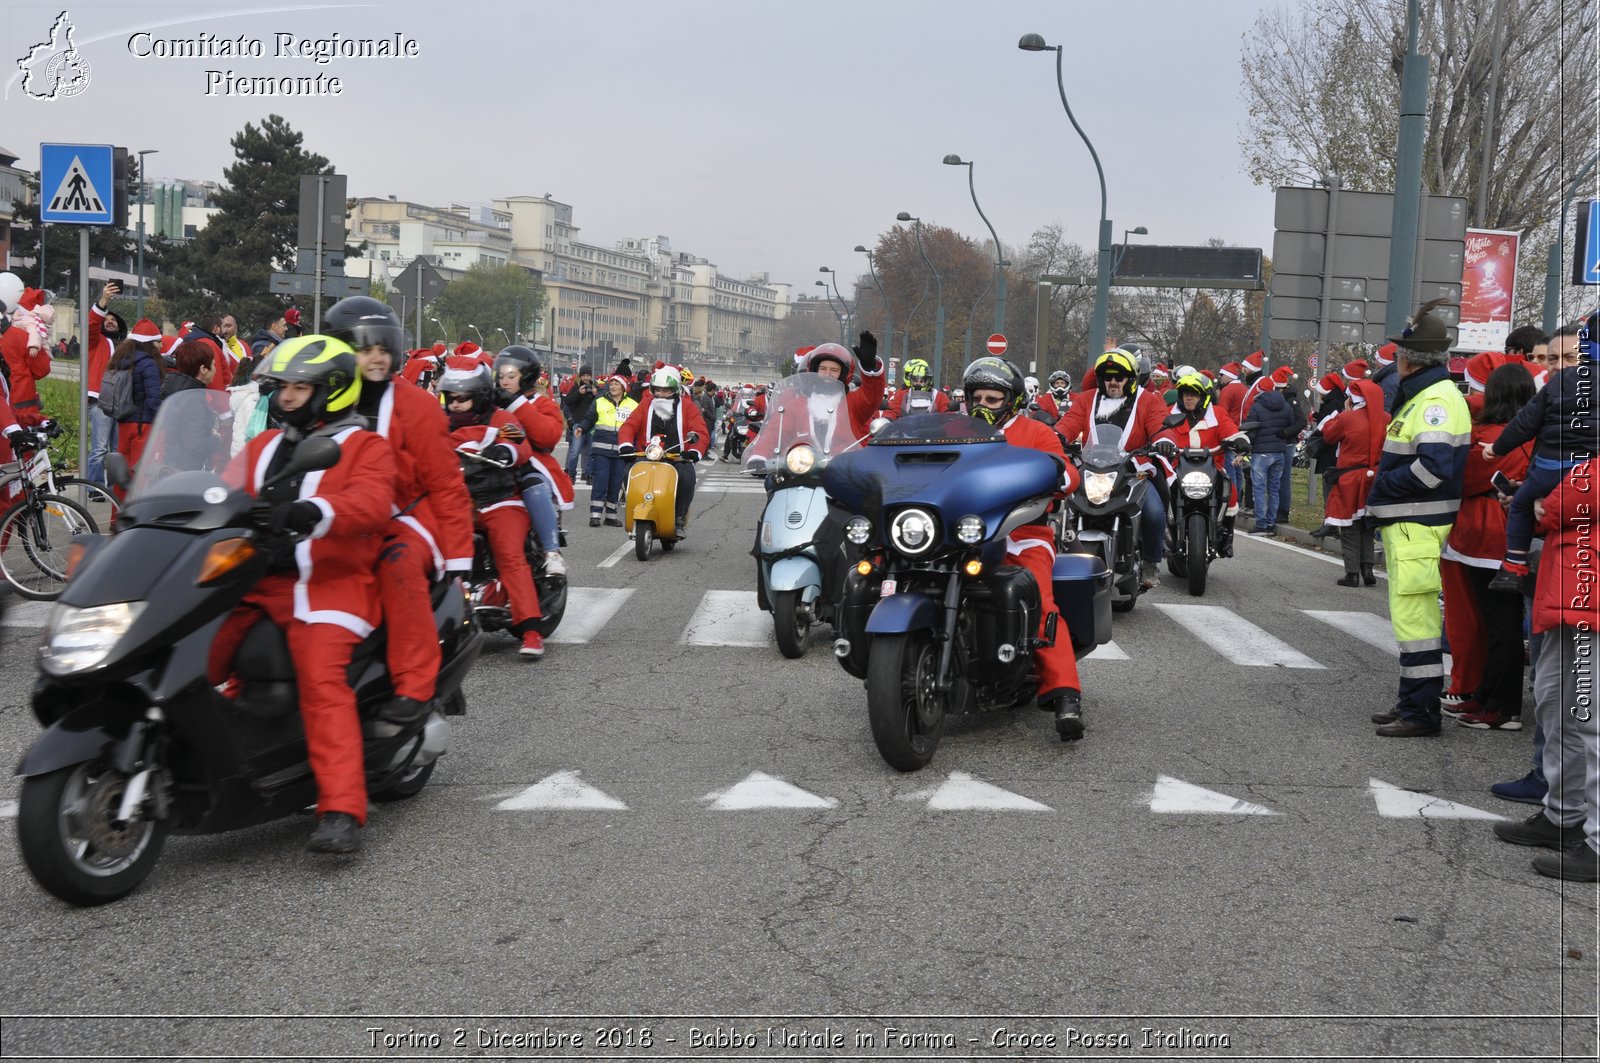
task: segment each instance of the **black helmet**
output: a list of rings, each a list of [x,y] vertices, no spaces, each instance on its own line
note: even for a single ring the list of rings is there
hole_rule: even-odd
[[[1007,394],[1008,402],[997,410],[974,403],[972,414],[995,424],[1007,420],[1025,401],[1026,387],[1023,375],[1015,364],[1003,358],[989,356],[974,360],[966,369],[961,380],[967,399],[972,400],[973,392],[980,389],[999,390]]]
[[[520,374],[520,384],[518,391],[524,393],[532,390],[541,374],[541,365],[535,352],[529,347],[522,345],[512,345],[501,350],[494,359],[494,370],[496,382],[503,367],[510,366],[517,368]]]
[[[454,411],[448,411],[449,395],[466,395],[472,399],[471,421],[480,424],[494,406],[494,383],[489,368],[479,363],[468,366],[448,365],[438,379],[437,389],[444,401],[452,423],[452,428],[461,427]]]
[[[1131,342],[1122,344],[1121,349],[1133,356],[1135,364],[1135,372],[1140,388],[1148,385],[1151,374],[1152,363],[1148,354],[1144,352],[1140,344]]]
[[[323,333],[343,341],[357,352],[374,345],[382,347],[392,356],[391,372],[398,368],[405,356],[402,326],[396,313],[388,304],[374,298],[363,296],[353,296],[337,301],[325,314],[323,320]]]
[[[283,423],[303,429],[317,423],[353,413],[359,396],[361,383],[355,351],[342,340],[324,335],[313,334],[287,340],[275,346],[262,360],[256,371],[256,377],[281,384],[295,382],[310,383],[315,389],[311,400],[298,410],[286,414],[276,409]]]

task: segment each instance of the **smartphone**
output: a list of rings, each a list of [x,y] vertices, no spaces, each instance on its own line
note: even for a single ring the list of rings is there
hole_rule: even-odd
[[[1495,471],[1491,477],[1491,485],[1501,494],[1507,496],[1514,496],[1517,490],[1517,485],[1511,481],[1502,471]]]

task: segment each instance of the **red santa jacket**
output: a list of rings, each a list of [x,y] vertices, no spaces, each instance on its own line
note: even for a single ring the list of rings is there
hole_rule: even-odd
[[[1063,411],[1052,393],[1048,390],[1041,390],[1035,400],[1039,410],[1051,418],[1059,419]],[[1070,392],[1066,401],[1070,404],[1071,398]]]
[[[454,450],[478,453],[494,445],[505,445],[515,450],[516,465],[532,460],[535,453],[529,444],[516,418],[505,410],[493,410],[487,424],[465,426],[450,432],[449,439]],[[508,498],[478,507],[482,512],[511,507],[522,509],[524,504],[519,495],[515,494]],[[469,498],[468,505],[473,506]]]
[[[1592,632],[1600,627],[1600,582],[1597,572],[1594,544],[1596,516],[1600,495],[1595,486],[1596,462],[1592,459],[1574,467],[1544,500],[1545,514],[1538,527],[1546,538],[1539,568],[1532,614],[1532,630],[1538,634],[1560,626],[1585,627]],[[1573,662],[1571,646],[1566,648],[1564,659],[1570,668]]]
[[[1124,427],[1120,445],[1122,450],[1129,451],[1145,447],[1163,431],[1166,407],[1160,396],[1141,388],[1134,392],[1133,405]],[[1090,428],[1099,422],[1097,414],[1104,400],[1096,390],[1081,393],[1073,397],[1071,405],[1054,427],[1066,442],[1088,442]]]
[[[1364,515],[1367,498],[1382,454],[1390,416],[1384,410],[1382,388],[1364,379],[1350,384],[1349,393],[1360,396],[1364,404],[1358,408],[1338,411],[1320,425],[1324,441],[1336,447],[1336,468],[1342,471],[1329,496],[1326,509],[1326,522],[1334,526],[1349,526]]]
[[[436,567],[449,571],[469,571],[473,558],[472,507],[457,458],[450,443],[448,421],[435,396],[400,379],[391,379],[380,401],[375,430],[389,441],[395,452],[399,482],[397,504],[401,514],[396,518],[416,530],[433,548]]]
[[[1214,403],[1207,404],[1202,416],[1194,423],[1189,423],[1181,402],[1173,405],[1168,412],[1168,417],[1176,415],[1185,417],[1185,423],[1172,427],[1164,427],[1156,438],[1170,440],[1180,448],[1188,448],[1196,446],[1208,448],[1220,448],[1224,441],[1242,438],[1246,435],[1226,412],[1218,409]],[[1216,467],[1220,472],[1224,465],[1224,454],[1218,449],[1213,458]],[[1175,472],[1175,468],[1167,467],[1167,476],[1170,483]]]
[[[426,381],[431,381],[439,370],[439,358],[429,351],[413,351],[401,371],[401,377],[407,382],[422,388]]]
[[[89,342],[85,352],[82,356],[87,367],[87,377],[86,381],[88,396],[92,399],[97,399],[105,370],[111,357],[114,353],[114,346],[104,334],[103,327],[107,311],[95,304],[90,306],[89,335]]]
[[[1506,552],[1506,514],[1490,481],[1497,470],[1516,482],[1524,478],[1535,447],[1534,440],[1492,462],[1484,460],[1478,444],[1497,440],[1505,427],[1499,424],[1474,424],[1464,473],[1461,505],[1441,557],[1474,567],[1499,569]]]
[[[532,457],[551,484],[559,508],[563,510],[572,508],[575,496],[573,484],[552,452],[564,435],[565,421],[557,402],[548,395],[536,392],[517,396],[506,409],[518,422],[532,450]]]
[[[340,443],[340,461],[330,469],[305,474],[296,497],[314,503],[324,515],[308,537],[295,545],[294,556],[298,572],[294,587],[294,617],[301,622],[331,624],[342,627],[363,638],[372,632],[382,616],[376,573],[383,531],[395,509],[396,464],[391,446],[379,435],[354,426],[340,429],[331,436]],[[228,482],[242,484],[251,495],[258,495],[273,458],[284,441],[283,432],[271,428],[250,440],[229,465]]]
[[[1034,449],[1059,457],[1064,467],[1062,494],[1070,494],[1078,488],[1081,478],[1077,468],[1067,461],[1061,437],[1051,428],[1024,414],[1014,416],[1001,428],[1009,445]],[[1045,545],[1054,551],[1054,537],[1052,527],[1041,518],[1038,522],[1021,526],[1008,535],[1007,554],[1016,554],[1032,546]]]
[[[6,396],[19,422],[25,427],[37,425],[45,419],[39,399],[37,380],[48,375],[51,368],[51,360],[47,349],[35,331],[26,324],[14,323],[0,338],[0,357],[3,357],[9,382]]]
[[[861,386],[850,392],[847,402],[853,432],[858,440],[866,440],[870,435],[870,424],[879,414],[882,407],[886,382],[884,361],[880,360],[875,371],[868,373],[857,364],[857,371],[862,377]]]
[[[949,412],[949,398],[941,391],[928,392],[902,388],[889,401],[884,416],[890,420],[897,420],[906,413],[905,404],[908,397],[913,394],[918,395],[922,406],[912,409],[911,413]]]
[[[692,455],[697,462],[702,457],[708,444],[709,434],[702,415],[694,402],[681,397],[675,402],[674,427],[675,439],[670,435],[664,440],[669,451],[680,447],[685,456]],[[633,448],[627,453],[642,452],[650,440],[650,422],[653,400],[648,396],[641,400],[619,431],[618,440],[619,448]],[[693,443],[685,442],[690,434],[697,434],[698,438]]]
[[[1242,381],[1233,380],[1222,388],[1214,405],[1218,406],[1225,413],[1236,423],[1241,423],[1244,398],[1248,389]]]

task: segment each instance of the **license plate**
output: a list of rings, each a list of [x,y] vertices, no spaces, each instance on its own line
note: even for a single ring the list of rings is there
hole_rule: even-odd
[[[886,579],[882,581],[880,588],[880,598],[887,597],[897,592],[897,581],[893,579]]]

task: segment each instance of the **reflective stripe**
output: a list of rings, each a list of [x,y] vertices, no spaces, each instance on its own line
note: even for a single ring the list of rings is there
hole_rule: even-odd
[[[1381,505],[1369,503],[1367,509],[1369,515],[1376,517],[1407,516],[1413,515],[1417,516],[1447,514],[1459,512],[1460,499],[1449,499],[1432,502],[1400,503]]]
[[[1383,449],[1384,454],[1401,455],[1415,455],[1421,445],[1445,445],[1453,447],[1462,447],[1470,444],[1470,434],[1458,435],[1442,432],[1427,432],[1418,435],[1410,440],[1405,440],[1393,437],[1387,437]]]
[[[1444,673],[1443,662],[1439,662],[1411,667],[1401,667],[1399,673],[1401,679],[1421,679],[1442,677]]]
[[[1411,463],[1409,467],[1414,476],[1430,490],[1437,487],[1444,482],[1442,478],[1436,476],[1424,466],[1419,458]]]
[[[1431,651],[1442,651],[1443,647],[1442,637],[1404,641],[1398,643],[1399,653],[1417,653]]]

